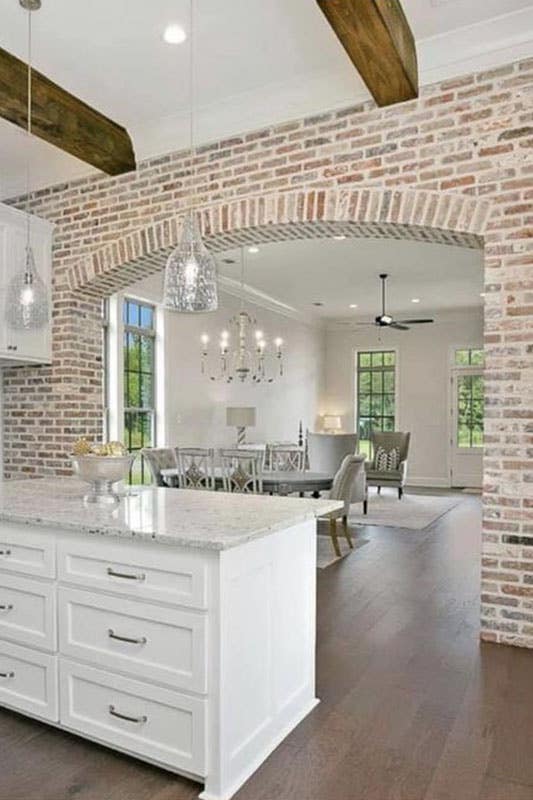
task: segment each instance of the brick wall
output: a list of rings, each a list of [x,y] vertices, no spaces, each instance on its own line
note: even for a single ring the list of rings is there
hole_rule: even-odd
[[[198,200],[205,207],[254,199],[263,195],[324,196],[336,188],[428,192],[437,197],[459,195],[486,201],[491,213],[485,223],[487,406],[484,496],[483,583],[483,639],[533,647],[533,225],[533,59],[424,88],[419,100],[380,110],[369,103],[230,138],[200,148],[196,158]],[[101,435],[101,337],[98,293],[90,294],[96,276],[80,276],[100,248],[113,255],[114,280],[106,284],[106,263],[100,265],[99,291],[113,288],[123,262],[123,275],[128,276],[128,243],[159,224],[164,239],[189,195],[191,164],[186,155],[176,153],[142,163],[136,173],[115,178],[97,176],[36,193],[31,200],[32,211],[56,223],[54,270],[53,364],[50,368],[14,369],[5,372],[5,468],[8,476],[69,472],[65,455],[77,435]],[[415,214],[410,223],[421,225]]]

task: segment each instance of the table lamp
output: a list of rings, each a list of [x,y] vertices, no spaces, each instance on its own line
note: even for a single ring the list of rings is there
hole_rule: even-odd
[[[252,427],[256,425],[256,411],[255,407],[227,407],[226,412],[226,426],[237,427],[237,446],[241,446],[245,441],[246,428],[252,426]]]
[[[338,415],[324,415],[323,422],[323,427],[326,432],[331,433],[338,433],[342,428],[341,417]]]

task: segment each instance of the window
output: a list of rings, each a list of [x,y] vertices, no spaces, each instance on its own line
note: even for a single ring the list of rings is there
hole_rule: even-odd
[[[138,452],[141,448],[154,445],[155,419],[155,310],[153,306],[130,299],[125,299],[123,305],[124,338],[123,343],[124,369],[124,426],[125,444],[130,452]],[[135,484],[150,483],[150,475],[143,458],[139,456],[134,463],[130,476],[130,483]]]
[[[370,457],[370,440],[372,432],[391,431],[395,430],[395,420],[396,356],[395,351],[371,351],[357,353],[357,429],[359,437],[359,451]]]
[[[482,374],[457,374],[457,434],[456,438],[458,448],[474,448],[483,446],[484,400],[484,379]]]
[[[463,349],[456,349],[454,362],[456,367],[484,366],[484,353],[482,349],[468,348]]]

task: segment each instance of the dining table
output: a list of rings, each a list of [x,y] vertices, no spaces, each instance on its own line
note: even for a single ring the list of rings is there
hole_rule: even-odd
[[[334,475],[326,472],[316,472],[307,470],[299,471],[281,470],[283,471],[263,471],[262,478],[263,493],[285,496],[291,494],[303,494],[310,493],[318,497],[320,492],[330,490],[332,486]],[[161,469],[161,476],[167,485],[176,487],[178,480],[179,472],[177,468]],[[215,468],[215,484],[217,488],[222,488],[222,472],[220,468]]]

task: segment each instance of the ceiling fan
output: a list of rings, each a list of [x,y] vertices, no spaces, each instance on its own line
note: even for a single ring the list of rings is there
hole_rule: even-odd
[[[381,327],[387,327],[398,330],[409,330],[409,325],[433,323],[433,319],[426,318],[399,320],[395,320],[391,315],[386,312],[386,281],[389,274],[383,273],[379,275],[382,284],[381,290],[382,298],[382,313],[375,318],[374,322],[366,323],[356,323],[359,325],[369,325]]]

